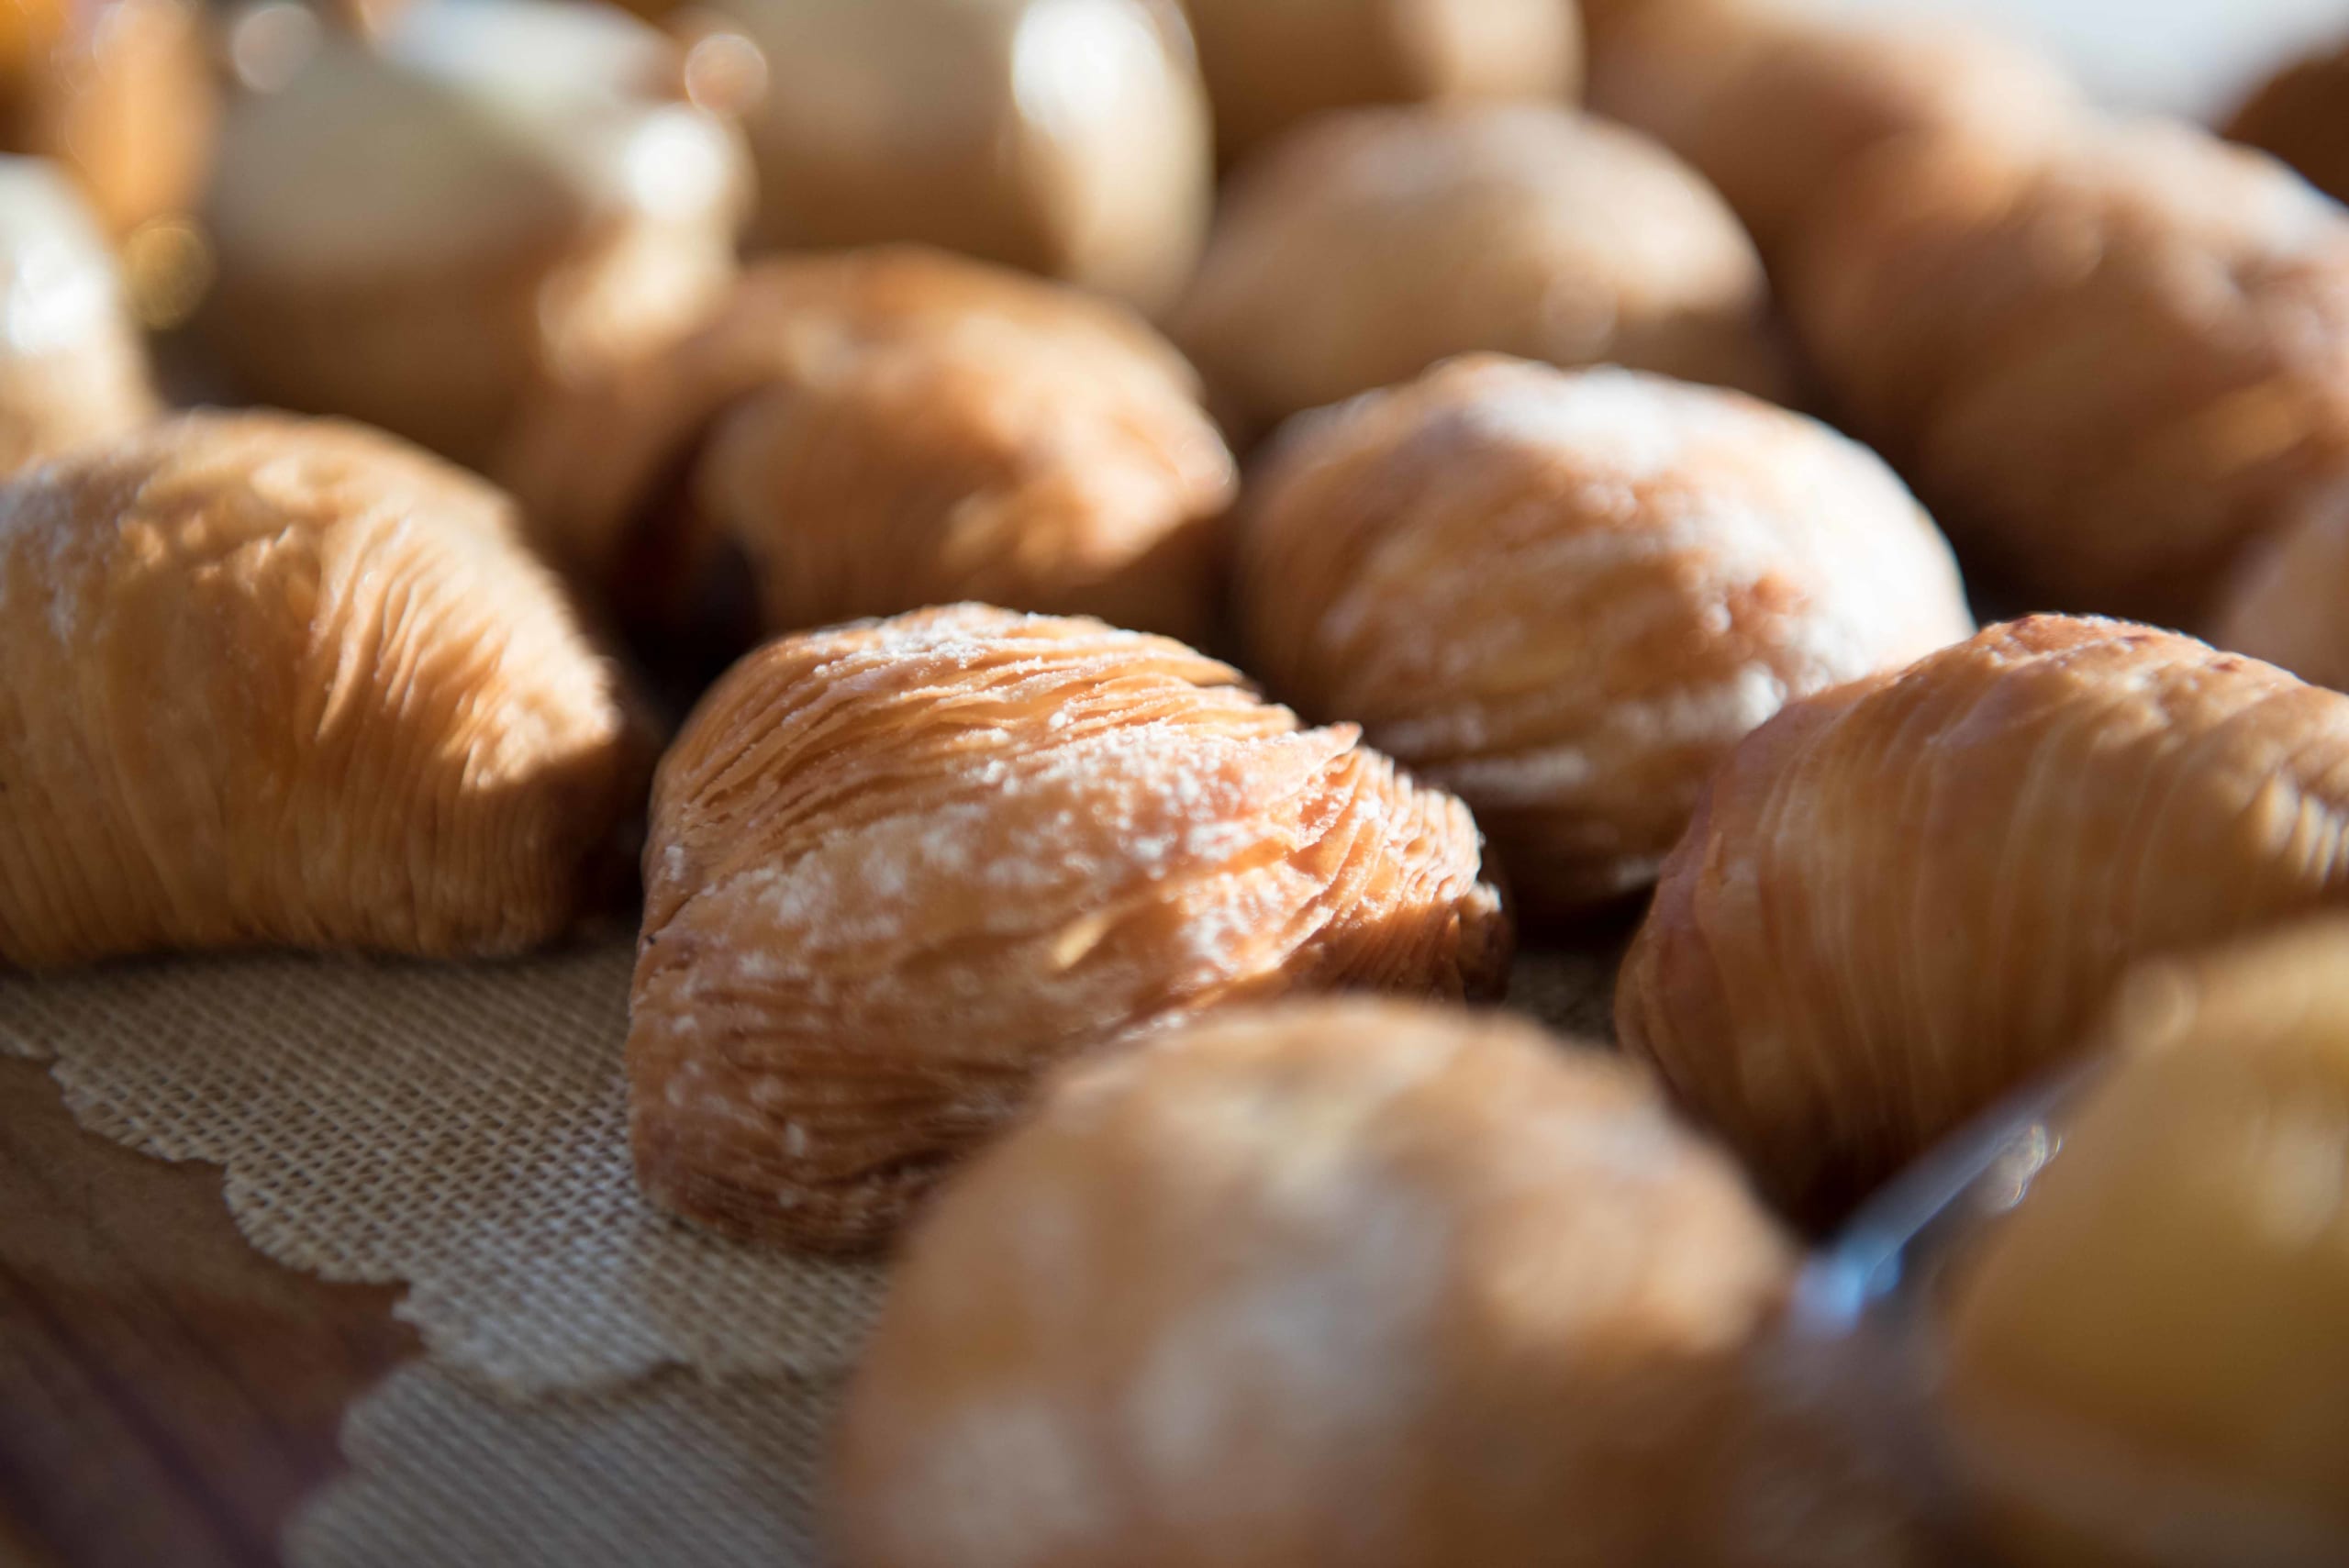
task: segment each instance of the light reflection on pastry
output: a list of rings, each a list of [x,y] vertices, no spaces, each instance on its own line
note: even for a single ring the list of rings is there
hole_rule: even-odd
[[[763,191],[755,236],[766,245],[798,248],[917,241],[955,250],[1107,292],[1151,311],[1166,306],[1189,276],[1209,218],[1213,169],[1208,116],[1182,12],[1174,0],[712,0],[711,9],[756,43],[766,57],[768,89],[748,119]]]
[[[647,901],[628,1041],[635,1160],[646,1190],[665,1207],[735,1233],[830,1251],[884,1243],[950,1165],[1019,1115],[1037,1074],[1063,1060],[1233,1002],[1364,988],[1454,998],[1493,994],[1505,975],[1510,940],[1468,811],[1451,796],[1413,784],[1346,727],[1310,730],[1243,688],[1237,673],[1168,639],[967,605],[783,639],[746,658],[705,700],[660,768],[646,858]]]
[[[501,494],[404,444],[354,427],[269,415],[193,414],[35,471],[0,492],[0,962],[38,969],[129,954],[269,945],[456,957],[509,954],[561,936],[610,878],[622,827],[640,800],[644,749],[623,711],[613,670],[584,639],[551,575],[526,552]]]
[[[1197,282],[1173,320],[1173,331],[1241,416],[1265,422],[1409,378],[1442,358],[1482,350],[1570,366],[1608,361],[1785,398],[1786,371],[1767,323],[1769,294],[1753,245],[1720,197],[1673,155],[1637,134],[1561,108],[1507,106],[1359,109],[1324,117],[1264,149],[1234,177]]]
[[[733,276],[732,239],[747,199],[747,164],[735,130],[680,95],[680,50],[665,37],[614,8],[543,0],[451,0],[398,13],[378,49],[336,34],[277,91],[247,95],[231,114],[207,215],[217,242],[219,278],[203,321],[224,366],[255,399],[365,419],[474,464],[495,450],[518,402],[533,389],[583,376],[680,330],[712,305]]]
[[[1881,460],[1820,425],[1737,395],[1613,369],[1575,372],[1483,356],[1452,362],[1408,384],[1294,421],[1252,476],[1239,530],[1238,593],[1254,670],[1314,717],[1363,722],[1370,741],[1475,808],[1527,910],[1567,914],[1646,885],[1687,824],[1706,777],[1740,739],[1789,699],[1909,662],[1974,630],[1949,547]]]
[[[1747,740],[1715,775],[1690,830],[1665,865],[1655,902],[1626,961],[1616,1001],[1625,1047],[1657,1064],[1681,1102],[1744,1154],[1765,1189],[1807,1218],[1830,1218],[1972,1115],[2076,1051],[2114,984],[2133,962],[2349,903],[2349,698],[2185,638],[2111,621],[2039,617],[1994,628],[1909,668],[1793,704]]]
[[[127,309],[113,255],[78,192],[47,161],[0,157],[0,474],[136,428],[159,411],[142,343]]]
[[[502,471],[526,505],[550,553],[618,606],[626,622],[657,639],[707,631],[707,602],[742,574],[727,551],[746,556],[763,624],[778,631],[971,598],[1040,612],[1093,614],[1120,625],[1196,638],[1208,631],[1219,595],[1217,524],[1236,485],[1233,461],[1204,410],[1191,367],[1141,321],[1108,301],[941,252],[890,249],[759,263],[708,323],[671,348],[549,401],[526,420]]]

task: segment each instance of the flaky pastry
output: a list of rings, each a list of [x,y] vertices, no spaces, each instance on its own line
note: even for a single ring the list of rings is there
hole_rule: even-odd
[[[1309,730],[1243,688],[1235,672],[1164,639],[966,605],[785,639],[751,654],[707,695],[659,771],[646,862],[647,903],[629,1041],[634,1149],[643,1185],[668,1207],[734,1232],[831,1250],[882,1242],[947,1167],[1018,1113],[1037,1073],[1067,1056],[1229,1003],[1312,991],[1368,988],[1458,997],[1497,988],[1510,942],[1467,809],[1445,795],[1412,784],[1346,728]]]
[[[193,414],[34,471],[0,493],[0,961],[43,968],[124,954],[272,945],[461,957],[511,953],[560,936],[611,879],[621,827],[640,804],[645,757],[608,665],[584,639],[553,579],[523,548],[505,497],[476,480],[373,431],[273,415]]]
[[[1900,484],[1876,457],[1820,424],[1731,393],[1614,369],[1575,372],[1478,356],[1290,425],[1252,480],[1240,529],[1238,591],[1254,671],[1314,717],[1361,721],[1371,742],[1474,807],[1529,911],[1569,913],[1646,885],[1687,824],[1705,778],[1739,740],[1789,699],[1912,660],[1973,632],[1950,550]]]
[[[1744,742],[1716,774],[1625,962],[1617,996],[1618,1029],[1628,1050],[1654,1062],[1682,1103],[1744,1154],[1763,1186],[1805,1218],[1829,1217],[1993,1100],[2076,1051],[2114,984],[2132,962],[2349,901],[2349,698],[2183,637],[2110,621],[2038,617],[1994,628],[1909,668],[1794,703]]]
[[[42,160],[0,157],[0,475],[83,445],[120,435],[153,417],[159,410],[142,341],[126,306],[112,250],[79,195],[54,166]]]

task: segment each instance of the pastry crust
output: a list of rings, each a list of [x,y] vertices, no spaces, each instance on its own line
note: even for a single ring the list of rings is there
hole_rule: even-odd
[[[1698,1543],[1741,1516],[1708,1493],[1711,1440],[1738,1406],[1738,1360],[1787,1286],[1792,1253],[1728,1162],[1675,1124],[1642,1075],[1515,1021],[1356,1001],[1238,1013],[1065,1077],[1030,1122],[953,1184],[911,1243],[852,1391],[838,1439],[830,1498],[835,1540],[849,1568],[1231,1568],[1310,1563],[1365,1568],[1591,1568],[1739,1561]]]
[[[615,9],[538,0],[469,0],[468,5],[417,6],[394,16],[380,44],[339,35],[277,92],[248,95],[229,119],[207,208],[220,273],[200,321],[222,365],[254,400],[363,419],[477,467],[495,455],[525,398],[599,373],[673,337],[714,306],[734,277],[733,236],[748,206],[748,158],[733,128],[674,95],[680,52],[668,38]]]
[[[1092,613],[1118,624],[1197,638],[1208,631],[1219,593],[1217,525],[1237,484],[1233,460],[1201,406],[1192,369],[1143,323],[1110,303],[935,251],[887,249],[764,263],[747,273],[724,309],[670,350],[606,375],[534,410],[502,466],[551,553],[640,625],[689,626],[728,545],[747,556],[765,627],[783,631],[969,598],[1041,612]]]
[[[1313,716],[1361,721],[1371,742],[1475,808],[1528,912],[1566,915],[1645,886],[1687,824],[1706,776],[1745,734],[1789,699],[1910,661],[1974,631],[1950,550],[1898,481],[1872,453],[1814,422],[1731,393],[1611,369],[1571,373],[1479,356],[1291,425],[1252,478],[1240,531],[1239,596],[1254,669]]]
[[[2076,128],[2030,152],[1950,136],[1890,149],[1844,191],[1790,267],[1789,300],[1808,347],[1848,421],[1899,464],[1963,549],[2026,588],[2068,605],[2186,624],[2205,611],[2215,583],[2239,550],[2349,470],[2349,216],[2271,161],[2183,127],[2149,123]]]
[[[1465,807],[1412,784],[1346,728],[1312,730],[1241,688],[1237,673],[1163,639],[966,605],[784,639],[749,657],[707,696],[660,769],[646,859],[647,902],[629,1048],[636,1163],[646,1189],[666,1207],[732,1232],[834,1251],[883,1242],[946,1167],[1018,1113],[1037,1073],[1063,1058],[1231,1002],[1329,989],[1372,988],[1456,997],[1495,992],[1503,979],[1510,940]]]
[[[1806,1218],[1829,1218],[2006,1092],[2074,1053],[2111,987],[2132,962],[2349,902],[2349,699],[2182,637],[2110,621],[2040,617],[1993,628],[1915,666],[1796,703],[1749,738],[1716,775],[1625,962],[1616,1001],[1625,1048],[1654,1062],[1682,1103],[1743,1152],[1763,1187]]]
[[[1320,112],[1363,106],[1431,101],[1508,100],[1571,101],[1579,92],[1583,63],[1578,10],[1570,0],[1186,0],[1201,66],[1214,106],[1219,153],[1229,161]]]
[[[37,470],[0,494],[0,961],[44,968],[126,954],[273,945],[460,957],[512,953],[560,936],[609,882],[620,828],[641,797],[645,748],[622,710],[614,673],[581,635],[552,578],[523,550],[499,493],[397,442],[353,427],[268,415],[194,414],[171,419],[110,446]]]
[[[747,117],[762,189],[755,235],[764,246],[792,250],[913,241],[940,246],[1101,290],[1152,312],[1169,305],[1193,270],[1212,214],[1214,169],[1208,107],[1178,0],[713,0],[713,11],[761,46],[769,86]]]
[[[2310,506],[2304,515],[2251,548],[2221,599],[2210,636],[2215,644],[2277,664],[2314,684],[2349,692],[2349,482]]]
[[[1408,378],[1451,355],[1484,350],[1567,365],[1609,361],[1783,398],[1787,378],[1767,324],[1768,293],[1753,245],[1720,197],[1674,156],[1635,133],[1556,107],[1508,106],[1362,109],[1326,116],[1266,150],[1234,180],[1201,272],[1173,326],[1220,395],[1246,418],[1267,422]]]
[[[2224,134],[2232,139],[2261,149],[2291,165],[2320,190],[2341,201],[2349,203],[2349,43],[2329,52],[2320,51],[2288,66],[2261,85],[2231,118]]]
[[[45,161],[0,157],[0,319],[7,325],[0,336],[0,474],[10,473],[81,446],[121,435],[153,418],[159,410],[140,336],[127,311],[112,252],[83,203],[57,169]]]

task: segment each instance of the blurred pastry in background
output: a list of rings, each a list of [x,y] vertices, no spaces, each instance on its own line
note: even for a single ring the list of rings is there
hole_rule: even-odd
[[[2059,1151],[1971,1258],[1959,1258],[1948,1310],[1943,1407],[1958,1468],[2013,1561],[2029,1568],[2231,1568],[2349,1562],[2349,925],[2329,919],[2214,953],[2160,963],[2132,978],[2099,1040],[2112,1054],[2062,1129]]]
[[[2210,637],[2215,644],[2279,665],[2312,683],[2349,692],[2349,483],[2252,548],[2221,598]]]
[[[1827,1220],[2004,1095],[2074,1056],[2121,974],[2134,962],[2349,904],[2349,698],[2191,639],[2126,623],[2040,616],[1996,627],[1909,668],[1796,702],[1748,738],[1714,776],[1690,831],[1672,855],[1619,982],[1616,1019],[1626,1050],[1656,1064],[1681,1103],[1743,1154],[1762,1188],[1806,1220]]]
[[[217,115],[217,94],[200,7],[187,0],[14,0],[0,10],[0,149],[53,158],[73,172],[108,230],[120,239],[148,221],[186,213],[199,198],[212,154]]]
[[[1646,886],[1688,822],[1708,774],[1739,740],[1789,699],[1907,662],[1974,632],[1954,559],[1931,520],[1879,458],[1818,423],[1732,393],[1610,368],[1577,372],[1480,356],[1290,424],[1251,478],[1239,530],[1237,586],[1252,671],[1317,719],[1361,721],[1370,742],[1471,804],[1529,913],[1572,914]]]
[[[2283,69],[2258,88],[2227,123],[2225,136],[2274,154],[2336,200],[2349,203],[2349,42],[2332,50],[2317,52]]]
[[[1185,0],[1214,109],[1219,152],[1227,161],[1318,112],[1368,105],[1480,99],[1571,100],[1579,90],[1582,66],[1580,18],[1575,0]]]
[[[845,1568],[1228,1568],[1233,1564],[1346,1564],[1350,1568],[1897,1568],[1920,1561],[1896,1526],[1823,1501],[1790,1466],[1763,1481],[1736,1446],[1748,1434],[1746,1356],[1780,1308],[1795,1251],[1722,1155],[1675,1122],[1648,1080],[1616,1059],[1508,1018],[1354,1000],[1234,1012],[1062,1076],[1027,1123],[952,1184],[907,1248],[838,1426],[828,1512]]]
[[[1954,19],[1926,17],[1837,17],[1781,0],[1656,0],[1627,13],[1593,53],[1589,94],[1592,108],[1645,131],[1682,156],[1721,192],[1774,263],[1815,206],[1849,179],[1861,160],[1888,142],[1922,134],[2024,139],[2045,137],[2077,101],[2075,88],[2054,62],[1986,29]]]
[[[6,474],[82,445],[119,436],[151,419],[159,410],[143,343],[126,305],[114,253],[78,190],[57,167],[45,160],[0,157],[0,474]]]
[[[667,37],[614,7],[545,0],[426,0],[395,15],[378,48],[335,31],[273,91],[250,91],[232,108],[206,212],[217,250],[218,278],[199,323],[238,390],[257,401],[362,418],[476,466],[495,450],[525,394],[573,381],[684,328],[718,300],[735,272],[733,240],[748,200],[747,160],[734,127],[684,95],[681,49]]]
[[[751,40],[764,56],[767,88],[746,119],[760,173],[756,242],[786,249],[920,241],[1107,292],[1153,313],[1170,303],[1191,273],[1210,217],[1213,173],[1210,120],[1185,21],[1175,0],[712,0],[708,9]]]
[[[623,624],[657,642],[714,637],[729,659],[762,630],[788,630],[967,599],[1041,612],[1091,614],[1119,625],[1197,639],[1209,630],[1219,594],[1218,523],[1236,487],[1235,463],[1206,412],[1190,366],[1142,320],[1108,300],[943,252],[890,248],[760,262],[708,322],[664,350],[610,371],[532,409],[503,467],[553,558],[613,606]]]
[[[2028,145],[1957,135],[1909,139],[1870,161],[1828,206],[1781,277],[1802,339],[1846,426],[1887,452],[1974,562],[2033,595],[2067,606],[2194,625],[2242,550],[2349,474],[2349,213],[2263,155],[2228,145],[2194,128],[2158,122],[2093,123],[2081,119],[2061,135]]]
[[[1457,1000],[1496,995],[1507,973],[1511,937],[1467,809],[1366,749],[1351,725],[1313,730],[1247,689],[1238,673],[1177,643],[1077,618],[1033,617],[967,604],[783,639],[745,658],[705,699],[662,764],[655,789],[628,1051],[636,1164],[646,1191],[667,1207],[730,1232],[820,1250],[863,1250],[885,1242],[949,1168],[1021,1115],[1037,1077],[1063,1060],[1236,1003],[1349,989]]]
[[[1238,418],[1265,423],[1407,379],[1453,354],[1486,350],[1567,366],[1609,361],[1785,399],[1788,376],[1769,321],[1769,293],[1753,244],[1720,196],[1670,153],[1640,135],[1561,108],[1502,106],[1356,109],[1322,117],[1262,150],[1235,175],[1198,279],[1174,319],[1174,332]]]
[[[384,434],[332,421],[209,412],[179,416],[32,471],[0,491],[0,962],[36,969],[135,954],[278,946],[451,958],[503,956],[558,940],[624,880],[628,828],[642,801],[649,751],[612,666],[583,633],[555,579],[524,547],[509,500],[479,480]]]

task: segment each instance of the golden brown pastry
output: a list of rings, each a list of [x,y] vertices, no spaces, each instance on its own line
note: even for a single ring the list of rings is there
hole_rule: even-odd
[[[1240,1012],[1065,1077],[1029,1124],[952,1184],[905,1256],[840,1427],[829,1509],[845,1568],[1232,1568],[1308,1563],[1341,1568],[1673,1568],[1728,1561],[1704,1538],[1729,1524],[1707,1492],[1716,1430],[1739,1404],[1741,1354],[1783,1296],[1792,1252],[1727,1162],[1675,1125],[1641,1073],[1514,1021],[1364,1001]],[[1819,1542],[1819,1553],[1734,1554],[1743,1562],[1897,1562]]]
[[[0,13],[0,149],[57,159],[73,172],[111,232],[125,235],[150,219],[186,212],[198,198],[213,151],[218,108],[198,6],[186,0],[12,0]]]
[[[1655,902],[1625,962],[1616,1004],[1625,1047],[1654,1062],[1683,1104],[1745,1155],[1764,1188],[1809,1218],[1831,1215],[2001,1095],[2076,1050],[2087,1025],[2131,962],[2349,901],[2349,699],[2182,637],[2116,622],[2041,616],[1994,628],[1901,672],[1796,702],[1747,740],[1715,776],[1690,830],[1665,865]]]
[[[796,248],[897,242],[932,243],[1099,289],[1152,311],[1169,304],[1190,274],[1208,228],[1214,165],[1208,108],[1176,0],[712,0],[712,8],[762,48],[769,86],[749,120],[762,191],[756,235],[767,245]]]
[[[2318,188],[2340,201],[2349,202],[2349,42],[2329,52],[2319,51],[2285,68],[2261,85],[2235,113],[2224,131],[2229,138],[2266,150],[2292,166]]]
[[[223,364],[255,399],[368,420],[473,464],[496,450],[518,403],[532,389],[593,373],[682,329],[714,304],[734,275],[733,235],[748,198],[747,159],[730,126],[674,95],[679,52],[667,38],[615,8],[552,0],[471,0],[411,7],[394,17],[379,47],[339,34],[277,91],[248,95],[230,117],[208,208],[220,272],[204,322]]]
[[[1580,88],[1582,60],[1579,17],[1574,0],[1186,0],[1203,73],[1214,106],[1219,150],[1227,161],[1324,110],[1376,104],[1487,99],[1567,100]]]
[[[126,308],[113,255],[83,201],[53,164],[41,160],[0,157],[0,475],[85,444],[122,434],[155,417],[158,407],[140,337]]]
[[[1973,632],[1949,548],[1881,460],[1817,423],[1739,395],[1617,369],[1573,372],[1478,356],[1450,362],[1411,384],[1295,421],[1252,481],[1240,534],[1239,598],[1254,670],[1313,715],[1361,721],[1371,742],[1472,806],[1529,911],[1567,914],[1646,885],[1687,824],[1707,774],[1744,735],[1789,699],[1912,660]]]
[[[1018,1112],[1036,1074],[1064,1057],[1234,1001],[1362,987],[1460,998],[1498,987],[1510,942],[1467,809],[1440,792],[1415,786],[1346,727],[1312,730],[1245,690],[1234,671],[1163,639],[966,605],[785,639],[751,655],[707,697],[660,770],[646,862],[648,896],[629,1040],[634,1148],[644,1187],[666,1207],[731,1231],[830,1250],[882,1242],[948,1166]]]
[[[1243,416],[1266,422],[1409,378],[1444,357],[1485,350],[1568,365],[1609,361],[1770,395],[1784,388],[1783,368],[1766,328],[1768,293],[1753,246],[1719,196],[1669,153],[1635,134],[1559,108],[1506,106],[1363,109],[1327,116],[1265,150],[1233,183],[1199,278],[1175,318],[1174,330],[1218,391]]]
[[[2349,484],[2247,550],[2242,565],[2221,595],[2210,638],[2217,645],[2275,663],[2315,684],[2349,692]]]
[[[746,275],[723,310],[669,350],[613,371],[533,412],[503,467],[552,554],[611,597],[637,625],[685,627],[701,617],[712,585],[740,576],[727,550],[746,556],[764,625],[786,630],[971,598],[1033,611],[1095,614],[1118,624],[1197,638],[1206,630],[1218,597],[1216,524],[1236,485],[1233,460],[1201,406],[1192,369],[1141,322],[1114,305],[975,262],[912,249],[764,262]]]
[[[269,415],[193,414],[36,471],[0,491],[0,951],[6,963],[43,968],[140,952],[274,945],[448,956],[510,954],[562,935],[607,879],[620,826],[641,800],[643,750],[623,710],[613,670],[585,641],[551,578],[523,549],[501,494],[398,442],[354,427]]]
[[[1956,136],[1908,143],[1872,161],[1826,214],[1791,268],[1790,301],[1809,348],[1849,423],[1900,465],[1964,550],[2062,605],[2176,620],[2198,615],[2235,552],[2349,468],[2349,215],[2267,160],[2183,127],[2143,123],[2080,128],[2030,152]]]
[[[2076,99],[2069,82],[2052,63],[1993,33],[1956,19],[1919,17],[1840,17],[1772,0],[1661,0],[1628,13],[1593,54],[1591,106],[1652,135],[1684,158],[1718,188],[1772,260],[1800,232],[1812,210],[1850,179],[1863,160],[1887,143],[1920,134],[2021,139],[2049,137]]]
[[[1949,1322],[1945,1407],[1959,1460],[2017,1562],[2055,1568],[2221,1568],[2349,1562],[2349,926],[2328,920],[2219,954],[2162,965],[2132,983],[2104,1036],[2118,1056],[2064,1130],[2060,1152],[1959,1274]]]

